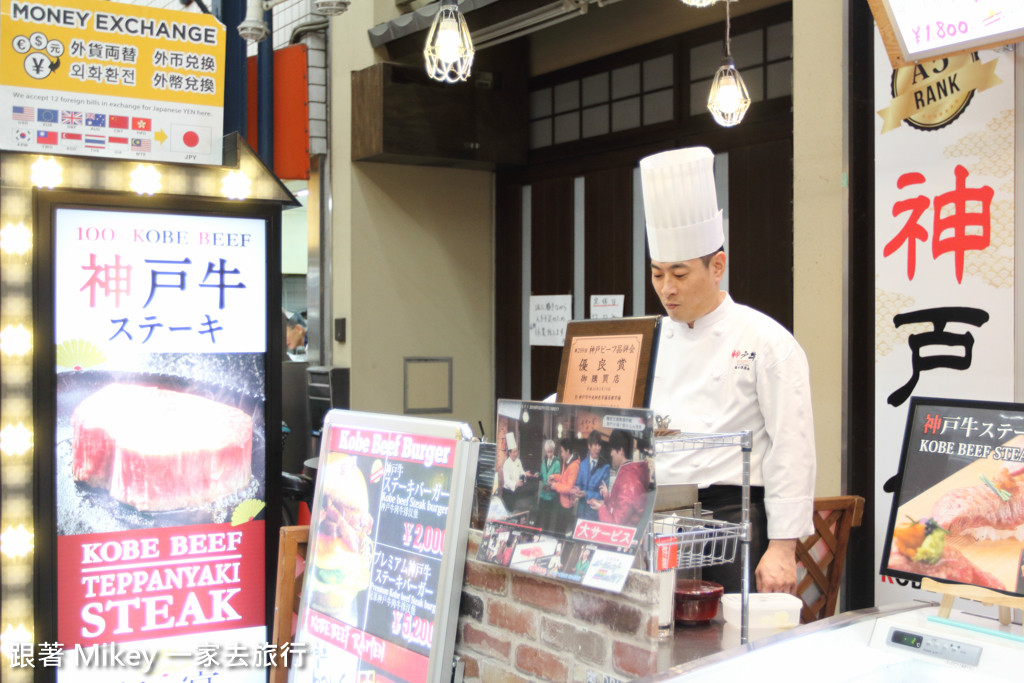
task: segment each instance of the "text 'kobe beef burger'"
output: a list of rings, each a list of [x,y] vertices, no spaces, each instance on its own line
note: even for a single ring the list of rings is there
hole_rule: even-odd
[[[365,478],[356,465],[356,459],[350,456],[343,456],[331,463],[319,475],[325,478],[316,540],[313,572],[315,604],[322,609],[333,610],[345,607],[359,591],[368,587],[372,560],[372,543],[370,536],[374,520],[369,513],[368,491]]]

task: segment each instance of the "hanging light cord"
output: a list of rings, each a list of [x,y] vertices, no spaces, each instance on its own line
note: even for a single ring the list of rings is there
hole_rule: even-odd
[[[726,51],[726,56],[731,59],[730,34],[730,4],[731,0],[725,0],[726,14],[726,37],[725,41]]]

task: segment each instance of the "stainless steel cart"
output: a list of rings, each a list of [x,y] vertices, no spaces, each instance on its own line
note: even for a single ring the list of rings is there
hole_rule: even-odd
[[[750,500],[750,455],[752,447],[752,432],[748,430],[735,433],[714,434],[680,433],[654,439],[654,454],[724,447],[740,447],[742,455],[742,515],[740,525],[716,520],[677,516],[670,513],[657,513],[653,515],[645,540],[648,566],[653,572],[712,566],[734,562],[738,544],[741,552],[741,609],[740,642],[745,645],[748,640],[750,543],[751,533],[749,518]]]

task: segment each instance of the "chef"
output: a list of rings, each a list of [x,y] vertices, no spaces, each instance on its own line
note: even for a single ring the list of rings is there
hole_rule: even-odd
[[[719,287],[726,268],[722,214],[717,205],[711,151],[703,146],[670,151],[644,158],[640,165],[651,265],[651,282],[668,316],[662,322],[650,404],[655,415],[669,420],[668,428],[700,433],[730,433],[750,429],[754,435],[751,456],[751,567],[757,567],[750,585],[760,592],[796,592],[795,540],[813,531],[812,508],[816,466],[808,364],[804,353],[791,334],[773,319],[735,301]],[[656,483],[697,483],[703,508],[715,511],[714,518],[738,522],[741,518],[742,461],[739,447],[661,453],[655,460]],[[740,560],[704,570],[704,578],[724,584],[726,591],[740,591]]]

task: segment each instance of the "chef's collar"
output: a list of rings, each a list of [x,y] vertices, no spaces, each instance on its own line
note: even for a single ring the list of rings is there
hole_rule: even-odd
[[[720,321],[724,319],[728,312],[734,304],[728,292],[723,292],[724,296],[718,306],[706,315],[700,317],[693,321],[693,326],[691,329],[688,323],[675,321],[666,316],[663,324],[670,325],[672,330],[678,330],[682,333],[697,333],[703,330],[711,328]]]

